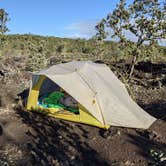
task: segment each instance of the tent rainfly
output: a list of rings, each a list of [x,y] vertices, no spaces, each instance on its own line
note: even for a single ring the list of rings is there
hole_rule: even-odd
[[[156,119],[147,113],[132,100],[127,91],[124,84],[121,82],[105,64],[100,64],[94,63],[90,61],[72,61],[72,62],[55,65],[47,69],[45,69],[33,74],[31,88],[29,94],[27,105],[28,110],[36,109],[42,110],[47,112],[47,114],[56,118],[92,125],[107,129],[111,126],[117,126],[133,128],[140,128],[145,129],[149,128]],[[57,86],[71,96],[78,102],[79,111],[78,115],[70,112],[60,111],[59,108],[43,108],[39,106],[38,101],[39,97],[43,95],[57,90]]]

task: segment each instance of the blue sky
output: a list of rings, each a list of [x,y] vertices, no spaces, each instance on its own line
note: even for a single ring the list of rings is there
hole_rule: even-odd
[[[9,33],[15,34],[16,33],[22,34],[29,33],[35,34],[52,36],[67,37],[88,37],[94,34],[94,28],[93,28],[98,21],[107,15],[110,11],[114,9],[118,0],[0,0],[0,8],[4,8],[9,14],[11,20],[8,24],[10,31]]]

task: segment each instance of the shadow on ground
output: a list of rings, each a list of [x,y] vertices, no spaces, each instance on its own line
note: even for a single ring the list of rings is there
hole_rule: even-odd
[[[128,134],[129,140],[129,142],[135,145],[139,148],[138,153],[142,156],[148,161],[148,165],[157,165],[164,166],[166,163],[166,161],[160,161],[160,156],[163,152],[164,156],[166,153],[166,144],[164,143],[159,142],[149,138],[149,133],[146,131],[142,132],[137,132],[138,135],[136,135]],[[154,151],[156,154],[156,156],[153,156],[152,152]],[[163,155],[162,157],[164,157]]]
[[[70,123],[51,118],[37,113],[26,112],[21,110],[21,108],[17,108],[17,114],[23,119],[21,120],[33,129],[26,134],[32,139],[27,145],[27,146],[33,158],[33,164],[38,165],[66,165],[64,166],[71,165],[98,165],[108,165],[108,163],[92,148],[87,144],[88,138],[88,132],[83,129],[80,125],[74,125]],[[75,131],[79,130],[80,132]]]

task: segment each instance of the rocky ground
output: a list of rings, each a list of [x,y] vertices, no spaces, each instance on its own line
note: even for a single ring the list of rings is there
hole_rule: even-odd
[[[153,64],[149,62],[142,62],[137,65],[132,81],[128,84],[127,88],[134,99],[142,108],[150,114],[158,119],[148,130],[128,129],[127,128],[111,127],[109,131],[86,125],[64,121],[45,116],[38,113],[27,112],[23,106],[22,102],[18,96],[19,93],[24,94],[23,98],[27,96],[26,90],[29,85],[28,81],[31,79],[31,72],[26,70],[26,63],[27,59],[22,57],[10,57],[8,58],[1,58],[0,69],[0,165],[40,165],[50,165],[61,166],[76,165],[80,166],[87,165],[108,165],[119,166],[124,165],[128,166],[143,165],[166,165],[166,63]],[[122,62],[114,63],[106,62],[117,75],[120,79],[124,80],[127,71],[129,67],[128,62],[120,61]]]

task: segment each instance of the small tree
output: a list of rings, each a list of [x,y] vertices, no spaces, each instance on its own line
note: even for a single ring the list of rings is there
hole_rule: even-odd
[[[6,25],[7,22],[9,21],[8,14],[4,9],[0,9],[0,34],[4,34],[5,32],[9,31],[9,30]]]
[[[112,13],[108,14],[107,18],[103,19],[102,20],[96,27],[97,33],[96,35],[99,40],[102,40],[108,37],[108,36],[112,38],[117,37],[119,40],[121,46],[129,47],[130,48],[129,53],[133,56],[133,60],[129,76],[129,78],[131,77],[134,69],[135,64],[136,64],[138,59],[141,55],[141,47],[146,43],[150,45],[154,45],[158,43],[158,40],[166,38],[166,5],[164,2],[162,3],[157,0],[134,0],[132,4],[128,5],[126,4],[126,0],[120,0],[120,1],[116,8]],[[133,43],[132,39],[128,38],[129,33],[130,34],[134,35],[136,41]],[[107,32],[108,29],[111,29],[111,32]]]

